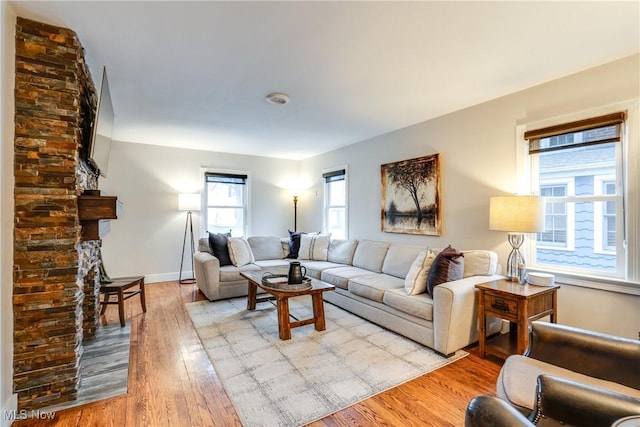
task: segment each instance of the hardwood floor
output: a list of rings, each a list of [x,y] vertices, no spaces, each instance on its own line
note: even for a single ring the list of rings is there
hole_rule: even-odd
[[[205,299],[195,285],[180,285],[176,281],[146,285],[147,314],[143,314],[139,304],[133,299],[126,303],[126,320],[131,323],[131,340],[128,394],[56,412],[54,420],[32,419],[16,422],[15,426],[241,426],[240,422],[207,356],[184,308],[184,303]],[[470,399],[479,394],[494,394],[496,380],[500,367],[500,361],[480,359],[477,355],[477,348],[467,349],[471,354],[463,359],[313,423],[312,427],[359,426],[462,426],[464,422],[464,411]],[[117,307],[108,307],[103,321],[118,322]]]

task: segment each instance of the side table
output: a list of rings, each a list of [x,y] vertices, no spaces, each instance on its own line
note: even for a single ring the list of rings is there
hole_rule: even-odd
[[[111,283],[102,283],[100,287],[100,293],[104,295],[104,300],[100,302],[102,306],[100,313],[102,315],[106,312],[107,305],[114,304],[118,305],[120,323],[122,328],[125,326],[124,305],[125,300],[139,294],[142,309],[146,314],[146,306],[144,284],[144,276],[134,276],[130,277],[113,278]],[[109,301],[111,295],[117,295],[117,301]],[[128,290],[129,289],[138,285],[138,289]]]
[[[559,285],[549,286],[538,286],[530,284],[521,285],[517,282],[502,280],[496,280],[475,285],[479,292],[478,305],[479,329],[479,353],[483,359],[487,353],[504,358],[512,354],[523,354],[528,344],[528,332],[529,322],[548,316],[554,324],[557,320],[557,291],[560,287]],[[500,334],[488,341],[486,337],[486,319],[488,315],[510,321],[510,334]]]

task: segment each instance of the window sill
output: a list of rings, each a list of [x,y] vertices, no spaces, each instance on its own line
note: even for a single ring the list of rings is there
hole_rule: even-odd
[[[555,283],[601,290],[631,295],[640,296],[640,283],[616,278],[608,278],[559,272],[551,269],[545,269],[530,267],[527,271],[548,273],[555,275]]]

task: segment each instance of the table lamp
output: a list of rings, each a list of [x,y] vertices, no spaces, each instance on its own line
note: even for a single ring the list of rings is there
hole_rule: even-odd
[[[508,241],[512,248],[507,261],[507,268],[506,275],[508,280],[518,281],[518,265],[523,264],[526,268],[526,263],[524,258],[519,249],[525,240],[525,233],[544,232],[544,198],[537,196],[503,196],[490,198],[490,229],[498,231],[508,231]]]

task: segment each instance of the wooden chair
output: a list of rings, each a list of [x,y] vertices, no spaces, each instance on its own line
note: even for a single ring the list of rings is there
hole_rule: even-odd
[[[118,305],[120,323],[121,327],[125,327],[124,301],[136,295],[140,295],[140,301],[143,312],[146,312],[146,307],[144,285],[144,276],[133,276],[129,277],[114,278],[110,283],[102,283],[100,287],[100,293],[104,295],[104,299],[100,302],[102,306],[100,313],[102,315],[106,312],[107,305],[116,304]],[[117,295],[117,301],[109,301],[111,295]],[[127,290],[137,286],[139,289]]]

